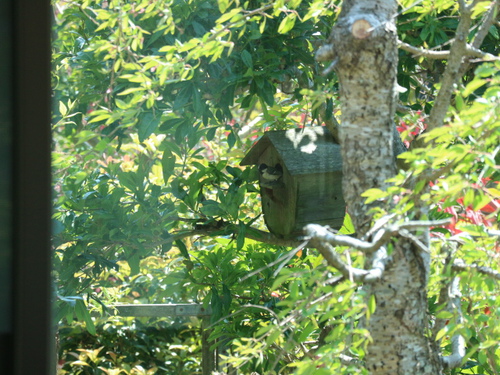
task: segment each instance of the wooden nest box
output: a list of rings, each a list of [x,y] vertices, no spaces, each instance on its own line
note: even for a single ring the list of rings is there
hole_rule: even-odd
[[[342,168],[340,146],[334,142],[332,135],[325,127],[318,126],[278,131],[269,131],[257,142],[243,159],[240,165],[257,165],[259,169],[259,182],[261,194],[261,201],[265,222],[270,232],[280,237],[287,238],[301,235],[303,227],[307,224],[313,223],[325,225],[338,229],[342,226],[345,212],[345,204],[342,193]]]

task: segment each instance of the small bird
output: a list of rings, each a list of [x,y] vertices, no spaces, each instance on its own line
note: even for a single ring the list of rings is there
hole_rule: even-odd
[[[261,185],[267,187],[272,188],[278,186],[283,183],[279,180],[283,177],[283,169],[281,165],[277,164],[273,167],[269,166],[265,163],[261,163],[258,168],[261,178]]]

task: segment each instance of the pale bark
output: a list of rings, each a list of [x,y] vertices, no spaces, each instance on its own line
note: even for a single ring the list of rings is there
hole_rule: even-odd
[[[377,202],[367,205],[361,195],[370,188],[385,188],[387,179],[395,175],[396,171],[393,147],[393,131],[397,94],[397,38],[394,18],[397,12],[397,1],[345,0],[337,23],[334,27],[327,45],[318,51],[318,59],[333,61],[328,69],[336,71],[340,84],[340,96],[342,113],[339,137],[342,148],[344,197],[358,236],[369,242],[374,242],[369,231],[372,219],[369,209],[376,205],[389,206],[391,202]],[[427,336],[427,299],[426,290],[429,256],[422,248],[427,245],[426,239],[412,236],[394,236],[389,244],[393,248],[390,261],[386,262],[380,275],[365,285],[367,292],[376,297],[376,311],[366,324],[373,340],[365,360],[367,369],[373,374],[440,374],[442,367],[438,352]],[[366,269],[373,269],[373,257],[368,251]]]

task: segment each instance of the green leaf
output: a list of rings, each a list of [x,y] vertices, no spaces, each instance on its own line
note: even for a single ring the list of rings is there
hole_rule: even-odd
[[[59,111],[62,117],[66,116],[68,110],[65,104],[61,101],[59,101]]]
[[[132,256],[127,259],[127,263],[129,264],[130,270],[130,276],[132,276],[138,274],[140,271],[140,257],[137,251]]]
[[[174,102],[173,107],[174,110],[177,110],[183,107],[188,103],[191,98],[193,94],[193,87],[191,84],[187,84],[180,90]]]
[[[252,56],[247,50],[243,50],[241,53],[241,57],[244,64],[249,68],[253,68],[253,61]]]
[[[441,319],[449,319],[453,318],[454,314],[449,311],[445,310],[441,310],[436,316],[436,318]]]
[[[89,123],[93,123],[108,119],[111,117],[111,113],[110,112],[102,111],[95,111],[91,113],[91,116],[95,116],[89,122]]]
[[[496,40],[500,39],[500,35],[498,30],[496,26],[495,28],[495,25],[491,25],[489,29],[489,34],[493,36]]]
[[[213,128],[209,128],[206,135],[206,139],[209,141],[212,141],[216,135],[217,127],[211,127]]]
[[[342,227],[339,231],[340,234],[351,234],[355,232],[355,229],[351,217],[350,219],[350,215],[346,212],[344,218],[343,226]]]
[[[142,142],[146,140],[149,136],[155,132],[159,125],[160,119],[158,115],[158,117],[153,114],[153,112],[148,112],[139,117],[138,130],[139,141]]]
[[[222,295],[221,299],[222,309],[225,314],[228,314],[230,310],[232,299],[231,291],[230,290],[225,283],[222,286]]]
[[[163,179],[166,184],[169,178],[174,172],[176,160],[176,157],[173,155],[171,151],[167,150],[163,152],[162,161],[162,169]]]
[[[83,300],[82,301],[81,299],[76,301],[75,308],[75,312],[78,320],[83,321],[85,322],[88,332],[93,335],[96,335],[96,331],[94,323],[86,306]]]
[[[227,9],[228,8],[230,4],[229,0],[218,0],[218,6],[221,14],[224,14]]]
[[[231,131],[228,136],[227,138],[227,142],[230,149],[231,148],[235,145],[236,141],[236,137],[233,131]]]
[[[499,341],[498,340],[494,340],[490,339],[480,343],[480,349],[484,349],[482,350],[489,348],[493,346],[498,347],[499,343]]]
[[[130,105],[126,102],[118,98],[115,98],[115,105],[120,109],[127,109],[129,106]]]
[[[266,343],[269,345],[270,345],[274,344],[276,340],[280,337],[281,333],[281,331],[277,329],[275,329],[271,331],[266,339]],[[271,325],[270,328],[273,328]]]
[[[444,327],[437,333],[436,337],[436,341],[438,341],[445,336],[448,332],[448,328],[446,326]]]
[[[373,189],[369,189],[365,192],[361,194],[361,196],[366,197],[367,197],[366,202],[368,204],[373,202],[384,198],[387,196],[387,192],[384,191],[380,189],[374,188]]]
[[[278,28],[278,33],[282,34],[286,34],[288,32],[294,27],[296,19],[296,14],[294,13],[289,13],[281,22]]]
[[[216,201],[212,200],[204,200],[202,206],[199,210],[205,215],[211,217],[216,217],[225,215],[225,212],[221,207],[220,203]]]
[[[309,335],[317,328],[313,325],[314,324],[308,323],[299,335],[298,342],[302,342],[306,341],[307,338],[308,340]]]
[[[124,90],[116,95],[123,96],[140,91],[145,91],[143,87],[134,87],[130,88]]]
[[[238,7],[233,9],[227,13],[224,13],[217,21],[218,25],[219,24],[223,23],[237,15],[239,15],[240,11],[241,13],[243,9]]]
[[[271,83],[267,81],[263,81],[262,87],[259,91],[259,95],[263,98],[266,104],[270,107],[274,106],[274,98],[275,88]]]
[[[368,307],[367,315],[371,315],[370,316],[374,314],[376,309],[376,298],[374,294],[372,294],[369,299],[368,306]]]
[[[475,198],[474,190],[470,189],[465,193],[464,200],[463,199],[464,205],[464,206],[469,207],[469,206],[472,207],[474,203],[474,196]]]
[[[134,172],[125,172],[119,171],[117,175],[118,175],[119,180],[122,185],[127,188],[131,191],[134,192],[138,191],[139,185],[140,183],[142,186],[142,181],[138,180],[138,175]]]
[[[463,90],[462,95],[465,97],[469,96],[471,94],[479,88],[486,84],[486,80],[480,79],[475,79],[468,83],[465,89]]]
[[[491,202],[491,198],[483,193],[481,190],[478,190],[474,196],[473,205],[472,203],[473,210],[477,211],[481,209],[485,206],[489,204]]]
[[[187,259],[190,260],[190,256],[188,250],[186,246],[182,240],[177,240],[176,239],[175,244],[178,248],[182,256]]]
[[[201,116],[203,114],[204,108],[204,103],[201,97],[201,95],[197,88],[193,89],[193,107],[194,111],[197,116]]]
[[[217,290],[216,287],[212,286],[211,289],[211,301],[210,299],[212,309],[211,322],[214,322],[221,318],[223,314],[222,311],[222,303]]]
[[[241,222],[240,221],[238,225],[237,242],[236,240],[237,245],[237,249],[239,250],[243,249],[244,245],[245,245],[245,241],[246,227],[245,223]]]
[[[159,131],[163,133],[167,133],[172,129],[179,126],[183,126],[185,124],[186,120],[183,118],[179,118],[175,117],[177,118],[170,118],[164,121],[162,125],[160,126]]]

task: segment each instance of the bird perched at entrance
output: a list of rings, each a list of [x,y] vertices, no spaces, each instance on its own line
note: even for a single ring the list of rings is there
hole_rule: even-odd
[[[261,178],[261,186],[271,188],[282,185],[281,179],[283,175],[283,169],[281,165],[277,164],[273,167],[269,166],[265,163],[261,163],[258,168]]]

